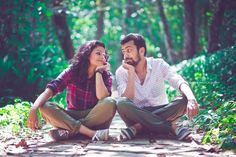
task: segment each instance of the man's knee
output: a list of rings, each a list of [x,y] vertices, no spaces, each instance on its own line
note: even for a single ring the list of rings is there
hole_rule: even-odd
[[[129,98],[125,97],[121,97],[117,99],[117,104],[116,102],[117,108],[117,110],[123,110],[124,108],[124,110],[131,107],[133,104],[133,103]]]
[[[179,107],[186,109],[188,101],[186,97],[187,96],[182,95],[184,96],[180,96],[175,99],[176,102]]]

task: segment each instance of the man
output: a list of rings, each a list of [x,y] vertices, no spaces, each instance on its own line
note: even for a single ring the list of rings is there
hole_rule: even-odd
[[[170,68],[170,66],[162,59],[158,59],[150,57],[146,57],[146,46],[144,38],[138,34],[129,34],[123,38],[122,37],[121,44],[122,52],[124,57],[124,61],[121,66],[117,69],[116,74],[117,88],[119,96],[122,96],[118,99],[117,106],[117,110],[121,117],[128,127],[128,128],[121,130],[121,134],[119,135],[118,140],[128,140],[133,138],[138,132],[145,131],[157,133],[170,133],[175,134],[178,140],[186,140],[189,138],[190,132],[186,127],[177,127],[175,121],[186,113],[190,119],[198,114],[198,104],[188,84],[183,78]],[[171,86],[180,91],[182,95],[169,103],[166,95],[164,82],[165,80],[169,82]]]

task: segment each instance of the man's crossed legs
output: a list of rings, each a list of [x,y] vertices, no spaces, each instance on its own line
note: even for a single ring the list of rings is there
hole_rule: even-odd
[[[117,106],[117,110],[120,116],[128,127],[129,128],[123,129],[122,128],[121,133],[118,137],[118,140],[125,140],[132,139],[135,135],[143,130],[157,134],[167,133],[171,133],[175,135],[176,135],[177,139],[180,140],[187,140],[188,136],[190,135],[190,131],[186,128],[182,127],[177,127],[175,123],[176,120],[185,114],[187,105],[187,100],[185,96],[180,96],[171,102],[167,104],[159,106],[151,107],[137,108],[131,100],[125,97],[122,97],[118,99]]]

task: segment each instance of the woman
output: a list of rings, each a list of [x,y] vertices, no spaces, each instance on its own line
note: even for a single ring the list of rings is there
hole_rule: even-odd
[[[49,134],[55,141],[68,139],[80,133],[89,137],[93,140],[108,140],[109,134],[108,129],[116,110],[115,100],[109,97],[111,94],[111,90],[112,80],[111,75],[108,71],[109,65],[107,62],[107,56],[104,44],[96,40],[85,42],[79,49],[72,60],[71,66],[63,71],[57,78],[49,83],[48,84],[45,90],[36,100],[29,113],[28,123],[28,127],[34,131],[38,128],[38,124],[37,109],[41,112],[43,118],[49,123],[58,129],[51,130]],[[51,102],[47,102],[48,99],[63,91],[67,87],[67,110],[62,109],[56,104]]]

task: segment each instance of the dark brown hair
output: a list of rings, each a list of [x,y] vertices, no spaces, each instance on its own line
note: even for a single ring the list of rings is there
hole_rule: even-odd
[[[144,57],[146,54],[146,44],[143,36],[139,34],[131,33],[125,36],[121,39],[120,44],[123,45],[128,42],[130,41],[134,41],[134,43],[136,46],[138,50],[143,47],[145,48],[145,50]]]
[[[80,46],[77,52],[74,56],[70,62],[71,64],[72,77],[76,82],[83,83],[88,77],[88,73],[87,73],[90,62],[89,64],[89,57],[94,49],[99,46],[105,48],[105,44],[100,41],[96,40],[92,40],[85,43]]]

